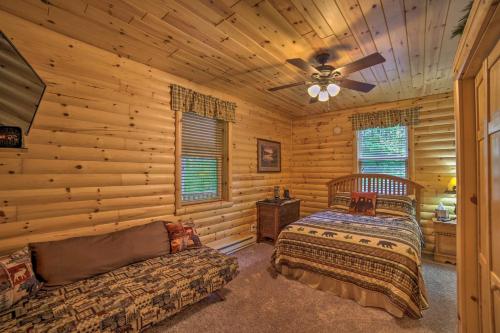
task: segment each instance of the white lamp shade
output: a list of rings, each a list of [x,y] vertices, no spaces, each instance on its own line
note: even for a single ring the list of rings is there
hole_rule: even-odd
[[[339,92],[340,91],[340,87],[338,85],[331,83],[327,85],[327,90],[330,96],[332,97],[336,96]]]
[[[318,100],[322,102],[324,102],[329,100],[329,95],[328,91],[323,89],[323,90],[320,91],[318,96]]]
[[[319,85],[316,84],[309,86],[308,90],[307,90],[309,95],[314,98],[317,97],[320,92],[321,88]]]

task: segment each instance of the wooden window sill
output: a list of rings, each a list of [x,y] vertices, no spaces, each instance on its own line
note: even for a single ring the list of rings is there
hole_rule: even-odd
[[[177,216],[206,211],[211,210],[222,209],[232,207],[234,203],[231,201],[219,200],[217,201],[205,202],[189,204],[185,204],[175,210],[175,215]]]

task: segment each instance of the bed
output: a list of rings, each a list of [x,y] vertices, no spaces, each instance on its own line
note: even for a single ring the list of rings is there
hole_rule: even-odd
[[[396,317],[408,316],[412,318],[422,318],[422,313],[428,306],[422,271],[421,253],[423,238],[419,224],[420,212],[419,208],[421,185],[406,179],[385,175],[369,174],[355,174],[331,180],[328,184],[328,203],[329,209],[312,214],[289,225],[280,233],[273,252],[272,263],[276,271],[289,278],[297,280],[317,289],[330,291],[341,297],[352,299],[362,305],[381,308]],[[367,216],[349,213],[346,209],[351,192],[377,192],[377,216]],[[414,210],[400,211],[392,210],[391,205],[408,208],[408,201]],[[390,208],[382,206],[379,213],[379,205],[389,203]]]

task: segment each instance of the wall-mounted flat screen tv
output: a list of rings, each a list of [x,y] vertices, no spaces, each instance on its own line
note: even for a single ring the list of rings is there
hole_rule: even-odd
[[[5,34],[0,31],[0,126],[19,127],[27,135],[30,129],[40,102],[46,87],[45,83],[42,80]]]

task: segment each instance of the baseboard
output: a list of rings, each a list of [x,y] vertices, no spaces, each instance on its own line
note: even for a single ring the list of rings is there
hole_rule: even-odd
[[[252,233],[245,233],[243,234],[235,235],[219,240],[209,243],[206,245],[218,250],[226,254],[230,254],[252,245],[256,242],[256,235]]]

